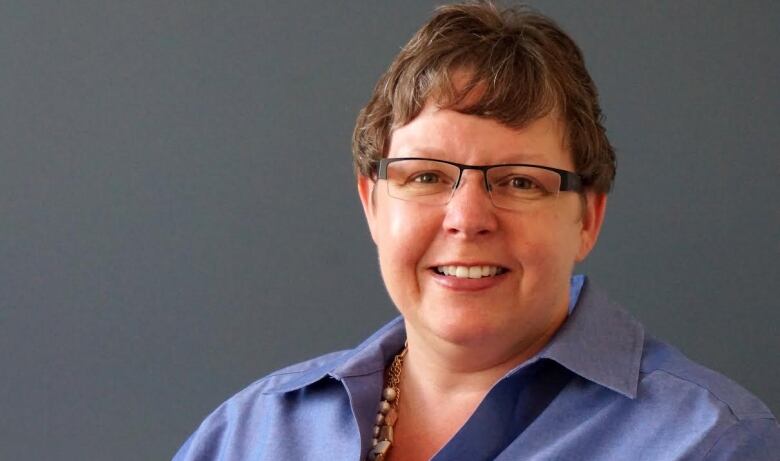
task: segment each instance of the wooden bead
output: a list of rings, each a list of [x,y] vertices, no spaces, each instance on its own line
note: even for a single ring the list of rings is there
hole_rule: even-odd
[[[384,424],[385,420],[385,416],[381,413],[377,413],[376,417],[375,422],[376,425],[380,425]]]
[[[391,444],[389,441],[385,440],[381,440],[376,444],[372,450],[373,452],[384,455],[386,454]]]
[[[385,425],[381,427],[380,432],[378,438],[379,440],[393,442],[393,427],[391,426]]]
[[[380,432],[380,426],[375,425],[373,429],[373,433],[374,437],[378,437],[378,436]]]
[[[394,426],[396,422],[398,417],[397,410],[391,408],[385,416],[384,414],[384,423],[390,426]]]
[[[387,414],[387,413],[391,408],[391,407],[390,403],[383,399],[380,403],[379,408],[379,412],[383,414]]]
[[[389,402],[391,402],[395,400],[397,396],[397,392],[391,387],[385,387],[383,391],[383,398]]]

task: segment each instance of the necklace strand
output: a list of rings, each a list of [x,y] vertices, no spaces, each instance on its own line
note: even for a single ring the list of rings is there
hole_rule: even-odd
[[[384,461],[393,442],[393,429],[398,417],[398,406],[400,399],[400,393],[399,386],[403,361],[407,351],[407,345],[405,344],[403,350],[395,356],[387,372],[385,382],[385,386],[382,393],[382,400],[380,401],[373,431],[372,447],[367,456],[367,461]]]

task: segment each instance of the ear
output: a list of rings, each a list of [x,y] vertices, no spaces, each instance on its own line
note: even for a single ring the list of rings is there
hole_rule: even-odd
[[[377,183],[370,178],[361,174],[358,174],[357,183],[358,191],[363,209],[372,238],[376,244],[375,221],[375,208],[374,189]]]
[[[606,194],[586,191],[584,207],[582,218],[582,224],[580,240],[580,247],[577,256],[576,261],[581,262],[586,258],[595,245],[601,229],[605,215],[607,199]]]

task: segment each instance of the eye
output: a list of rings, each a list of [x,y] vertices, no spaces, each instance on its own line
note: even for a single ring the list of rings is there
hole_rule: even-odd
[[[440,182],[440,177],[436,173],[430,172],[423,172],[417,174],[411,178],[411,182],[414,182],[424,184],[434,184]]]
[[[519,176],[511,177],[508,182],[509,186],[516,189],[527,190],[539,189],[539,185],[531,179],[527,177]]]

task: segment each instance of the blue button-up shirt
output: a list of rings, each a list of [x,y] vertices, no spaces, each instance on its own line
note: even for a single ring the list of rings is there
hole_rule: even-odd
[[[580,277],[573,278],[569,318],[540,353],[509,372],[495,384],[465,424],[432,459],[436,461],[523,460],[780,460],[780,428],[774,416],[759,400],[728,379],[691,361],[671,346],[645,335],[642,326],[621,308],[615,306]],[[374,419],[381,391],[385,366],[403,346],[406,331],[400,317],[386,325],[353,350],[330,354],[280,370],[250,385],[216,409],[178,451],[173,460],[363,460],[370,447]]]

